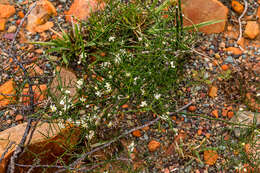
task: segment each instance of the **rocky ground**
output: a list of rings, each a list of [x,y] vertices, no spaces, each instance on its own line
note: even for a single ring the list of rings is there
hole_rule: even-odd
[[[202,0],[184,0],[183,5],[184,16],[190,19],[184,21],[184,25],[189,25],[191,20],[195,24],[210,20],[223,19],[227,21],[201,28],[198,37],[199,41],[191,48],[192,54],[189,58],[189,62],[185,67],[185,82],[181,87],[179,108],[193,100],[192,105],[185,109],[183,115],[172,115],[174,129],[170,128],[167,122],[161,124],[159,129],[151,126],[135,131],[130,135],[120,141],[123,147],[127,150],[132,147],[130,158],[126,158],[124,154],[117,156],[123,163],[132,164],[134,168],[147,172],[194,172],[198,173],[215,172],[234,172],[245,167],[249,170],[251,166],[259,162],[259,149],[259,143],[260,107],[259,103],[260,45],[260,1],[254,0],[238,1],[210,0],[206,3]],[[48,41],[58,37],[61,28],[66,31],[70,25],[70,15],[74,15],[84,21],[91,11],[85,9],[80,0],[73,2],[64,0],[54,1],[40,1],[28,17],[27,23],[23,25],[14,44],[16,48],[16,58],[23,62],[32,78],[37,75],[45,76],[35,82],[42,87],[33,89],[42,102],[44,98],[41,92],[47,89],[46,82],[52,79],[52,68],[44,54],[45,49],[37,45],[27,44],[28,41]],[[14,86],[14,81],[19,82],[23,85],[21,72],[15,63],[15,58],[11,57],[7,51],[19,25],[34,1],[22,0],[16,1],[0,0],[0,8],[5,10],[0,11],[0,35],[1,43],[0,47],[1,59],[0,93],[7,94],[8,100],[0,94],[0,132],[27,121],[26,113],[27,109],[18,109],[30,101],[24,96],[14,97],[19,86]],[[256,119],[256,135],[250,140],[259,142],[254,146],[248,141],[241,139],[243,132],[228,122],[239,123],[246,119],[243,123],[252,124],[254,115]],[[144,118],[127,116],[122,122],[122,126],[135,127],[150,121],[153,117]],[[257,156],[252,159],[242,161],[239,149],[241,145],[247,154]],[[105,171],[111,169],[119,172],[120,168],[112,164],[100,169]],[[96,153],[96,158],[103,158],[104,153]],[[26,94],[29,89],[25,88],[21,93]],[[22,101],[17,105],[12,103],[16,100]],[[245,13],[240,22],[239,17],[244,11]],[[91,1],[91,6],[95,6],[96,1]]]

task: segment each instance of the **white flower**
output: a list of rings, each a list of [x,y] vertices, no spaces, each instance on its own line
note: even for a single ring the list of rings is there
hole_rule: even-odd
[[[161,94],[156,94],[154,95],[155,99],[157,99],[158,100],[161,96]]]
[[[61,100],[60,103],[62,105],[64,105],[65,104],[64,100]]]
[[[71,91],[67,90],[66,89],[65,94],[70,94],[70,92]]]
[[[164,114],[159,117],[164,120],[168,120],[170,118],[166,115]]]
[[[147,106],[147,105],[146,101],[142,101],[140,106],[143,107]]]
[[[81,89],[80,88],[82,87],[83,83],[83,79],[81,79],[77,81],[77,88]]]
[[[174,62],[172,60],[170,63],[172,68],[175,68]]]
[[[110,127],[108,128],[112,127],[113,123],[111,120],[108,125],[107,123],[107,127]]]
[[[52,112],[55,112],[57,109],[55,105],[51,105],[50,108]]]
[[[105,85],[107,92],[110,92],[112,90],[111,87],[110,83],[107,82]]]
[[[126,75],[125,73],[126,77],[130,77],[131,75],[131,73],[127,72],[126,71]]]
[[[95,133],[93,130],[90,130],[89,132],[88,139],[90,140],[94,137]]]
[[[143,95],[145,94],[145,90],[143,89],[141,89],[142,96]]]
[[[142,41],[142,37],[138,37],[138,41]]]
[[[118,64],[121,62],[121,59],[119,55],[116,55],[115,59],[115,63]]]
[[[87,108],[88,108],[91,106],[89,105],[84,106]]]
[[[95,94],[99,97],[101,97],[102,93],[100,91],[96,91]]]
[[[112,36],[110,37],[109,38],[109,42],[111,42],[112,41],[113,43],[115,39],[116,38]]]
[[[133,140],[129,146],[128,145],[128,150],[131,152],[133,152],[135,145]]]
[[[85,102],[86,100],[86,98],[82,97],[80,99],[81,102]]]

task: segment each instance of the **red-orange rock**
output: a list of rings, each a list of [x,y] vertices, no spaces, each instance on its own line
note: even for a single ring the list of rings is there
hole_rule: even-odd
[[[212,86],[209,90],[209,96],[213,98],[217,96],[217,94],[218,88],[214,86]]]
[[[6,19],[1,19],[0,17],[0,31],[4,31],[5,29]]]
[[[222,111],[222,116],[225,117],[227,116],[228,110],[223,108]]]
[[[258,25],[257,21],[248,21],[246,26],[245,29],[244,34],[247,38],[254,39],[257,37],[260,31],[259,24]]]
[[[161,146],[160,142],[159,142],[155,140],[151,140],[148,145],[148,147],[149,151],[153,152],[157,150],[159,147],[160,149],[160,144]]]
[[[218,118],[218,110],[216,109],[212,111],[211,114],[216,118]]]
[[[245,48],[245,40],[242,36],[237,42],[237,44],[241,46],[243,48]]]
[[[33,33],[37,32],[35,29],[40,25],[42,25],[46,23],[51,16],[56,16],[57,14],[55,7],[52,4],[52,3],[47,0],[39,0],[35,8],[33,9],[29,15],[27,20],[27,24],[26,28],[28,31]],[[42,29],[47,27],[49,28],[51,24],[52,23],[48,23],[45,27],[44,25],[43,28],[38,28],[38,30],[42,31]]]
[[[15,10],[14,6],[10,5],[0,4],[0,10],[1,8],[0,13],[0,18],[8,18],[15,14],[16,10]]]
[[[204,153],[204,160],[206,164],[210,165],[214,165],[216,162],[218,158],[218,153],[216,151],[212,150],[205,150]]]
[[[225,71],[229,69],[229,66],[227,64],[223,64],[221,67],[222,70]]]
[[[219,33],[224,31],[228,13],[228,8],[222,4],[222,3],[217,0],[207,0],[205,3],[205,0],[185,0],[182,5],[183,13],[185,17],[184,19],[184,26],[191,26],[194,24],[198,24],[204,22],[215,20],[223,20],[225,21],[199,28],[199,30],[203,32],[208,34],[215,33]],[[186,18],[190,19],[189,20],[185,19]]]
[[[128,104],[125,104],[121,106],[124,110],[125,109],[129,107]]]
[[[194,112],[196,110],[196,106],[192,106],[194,105],[190,106],[189,105],[188,109],[190,112]]]
[[[47,22],[41,25],[35,27],[35,31],[40,33],[50,29],[54,26],[54,23],[50,21]]]
[[[81,20],[85,20],[89,17],[92,12],[95,12],[99,10],[103,10],[105,7],[105,3],[103,1],[97,0],[74,0],[74,1],[70,8],[68,12],[64,13],[66,14],[66,21],[71,21],[72,16],[76,17],[76,18]]]
[[[239,2],[235,0],[232,0],[232,1],[231,5],[233,10],[239,14],[242,14],[244,10],[244,6]]]
[[[229,111],[227,114],[228,118],[230,119],[234,116],[234,112],[233,111]]]
[[[197,132],[198,135],[200,136],[202,133],[202,129],[199,129]]]
[[[22,121],[24,117],[20,114],[18,114],[17,116],[16,114],[15,121]]]
[[[14,81],[12,79],[6,82],[2,85],[0,86],[0,108],[1,108],[15,101],[15,96],[10,96],[11,95],[15,95],[16,93],[16,91],[14,87],[15,85]],[[5,95],[1,95],[2,94],[7,94]],[[7,96],[8,94],[9,96]]]
[[[137,137],[141,137],[141,135],[142,135],[140,130],[136,130],[132,132],[133,136]]]
[[[32,86],[32,89],[34,93],[34,104],[37,103],[39,103],[45,99],[47,90],[47,86],[44,84],[37,86]],[[30,97],[26,96],[24,96],[22,97],[22,101],[25,105],[29,105],[30,103]],[[29,95],[29,88],[28,87],[24,88],[24,89],[22,93],[24,95]]]
[[[42,69],[37,65],[33,63],[34,64],[31,64],[27,66],[26,67],[27,71],[31,77],[38,75],[43,75],[44,73]]]
[[[239,48],[233,47],[229,47],[225,49],[226,51],[230,52],[235,55],[241,55],[243,53]]]
[[[23,12],[24,11],[19,11],[18,14],[19,17],[22,18],[25,16]]]

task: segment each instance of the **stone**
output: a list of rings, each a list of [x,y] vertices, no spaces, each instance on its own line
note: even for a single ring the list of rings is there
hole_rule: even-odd
[[[209,96],[213,98],[217,96],[217,94],[218,88],[214,86],[211,86],[209,90]]]
[[[24,117],[20,114],[18,114],[17,116],[16,114],[15,121],[22,121]]]
[[[255,64],[252,69],[253,69],[253,71],[259,75],[260,75],[260,62],[259,62]]]
[[[243,48],[245,48],[245,40],[242,36],[237,42],[237,44],[241,46]]]
[[[216,109],[212,111],[211,114],[216,118],[218,118],[218,110]]]
[[[37,104],[41,102],[45,99],[47,92],[47,85],[43,84],[42,85],[36,86],[37,85],[32,86],[32,88],[34,96],[34,104]],[[30,103],[30,97],[26,96],[22,96],[24,97],[21,97],[21,99],[24,105],[29,105]],[[22,92],[23,95],[29,95],[29,88],[28,86],[24,88]]]
[[[140,130],[136,130],[132,132],[133,136],[137,137],[141,137],[141,135],[142,135]]]
[[[105,3],[103,1],[97,0],[74,0],[74,1],[69,10],[65,13],[66,15],[66,21],[71,22],[72,16],[80,20],[85,20],[89,17],[92,12],[95,12],[99,10],[103,10],[105,7]]]
[[[26,66],[27,71],[29,74],[29,76],[34,77],[38,75],[43,75],[44,73],[42,69],[37,65],[33,63],[31,64]]]
[[[69,90],[70,92],[70,97],[72,98],[76,95],[77,91],[76,82],[77,84],[77,78],[75,74],[72,70],[62,67],[57,67],[56,70],[58,73],[54,79],[53,80],[50,86],[50,91],[57,99],[61,99],[59,98],[63,97],[63,93],[59,90],[59,85],[60,87],[59,79],[61,82],[61,87],[65,90]]]
[[[244,6],[239,2],[235,0],[232,0],[231,4],[232,8],[236,13],[241,14],[242,14],[244,10]]]
[[[257,21],[248,21],[246,26],[245,29],[244,33],[245,37],[252,39],[255,39],[258,35],[260,31],[259,24],[258,25]]]
[[[205,150],[204,153],[204,160],[205,164],[210,165],[214,165],[216,162],[218,158],[218,154],[217,151],[213,150]]]
[[[33,135],[32,136],[30,144],[26,146],[27,150],[18,158],[18,163],[23,164],[33,164],[35,157],[32,153],[36,154],[40,158],[37,158],[41,160],[40,164],[51,164],[60,156],[64,153],[64,147],[68,148],[77,143],[80,133],[79,129],[68,127],[61,126],[56,123],[51,123],[39,122]],[[5,172],[7,167],[8,162],[17,145],[19,144],[26,129],[27,123],[23,123],[8,129],[0,132],[0,155],[2,155],[11,142],[15,142],[8,151],[4,157],[2,162],[0,164],[0,172]],[[21,169],[15,171],[19,172],[28,172]],[[33,170],[37,172],[43,172],[39,169]],[[27,143],[29,138],[28,136],[26,143]],[[41,152],[45,150],[47,152]]]
[[[254,117],[256,121],[255,122],[258,127],[260,126],[260,113],[253,112],[249,111],[240,110],[231,118],[231,122],[238,124],[251,125],[254,123]],[[246,134],[246,128],[245,126],[241,126],[235,125],[234,128],[234,133],[236,137],[240,137],[242,133],[242,135]]]
[[[54,23],[49,21],[44,24],[40,25],[36,27],[35,26],[35,31],[40,33],[50,29],[54,26]]]
[[[11,25],[11,27],[10,25],[7,31],[9,33],[14,33],[16,31],[17,27],[15,25]]]
[[[5,29],[6,19],[1,19],[0,17],[0,31],[4,31]]]
[[[6,19],[10,17],[15,14],[16,11],[14,6],[10,5],[0,4],[0,9],[3,9],[1,10],[0,11],[0,18],[6,18]]]
[[[184,0],[182,4],[182,10],[185,17],[184,18],[184,26],[191,26],[194,24],[198,24],[204,22],[215,20],[222,20],[224,21],[218,23],[209,25],[199,28],[199,31],[206,33],[206,34],[219,33],[224,31],[227,19],[228,12],[228,8],[223,5],[222,3],[217,0],[206,0],[208,1],[202,0]]]
[[[51,16],[56,16],[57,14],[56,10],[52,3],[47,0],[39,0],[36,6],[28,16],[26,29],[30,32],[33,33],[37,32],[37,27],[39,27],[40,27],[40,32],[41,31],[42,31],[41,29],[46,28],[46,26],[42,26],[44,27],[42,28],[40,26],[44,24],[48,21]],[[46,25],[49,26],[50,26],[50,23]],[[39,32],[39,28],[38,29]]]
[[[190,112],[194,112],[196,110],[196,106],[189,106],[188,109]]]
[[[160,148],[160,144],[161,146],[160,142],[159,142],[155,140],[151,140],[148,145],[148,148],[150,152],[154,152],[155,151],[159,148]]]
[[[2,108],[11,103],[14,102],[16,97],[14,95],[16,94],[15,85],[14,81],[12,79],[6,82],[2,85],[0,86],[0,108]],[[2,94],[7,94],[5,95],[1,95]],[[10,96],[7,96],[8,95]]]
[[[232,53],[232,54],[237,55],[241,55],[243,53],[239,48],[233,47],[229,47],[224,50]]]
[[[230,67],[226,64],[223,64],[221,67],[221,68],[223,71],[227,71],[229,68]]]

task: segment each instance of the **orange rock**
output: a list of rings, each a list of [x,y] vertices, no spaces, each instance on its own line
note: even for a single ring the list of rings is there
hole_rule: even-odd
[[[161,146],[160,142],[159,142],[155,140],[151,140],[148,145],[148,148],[150,152],[154,152],[155,151],[159,148],[160,148],[160,144]]]
[[[243,48],[245,48],[245,40],[242,36],[237,42],[237,44],[241,46]]]
[[[256,38],[260,31],[259,24],[258,25],[257,21],[248,21],[246,26],[245,29],[244,34],[247,38],[254,39]]]
[[[233,47],[228,47],[230,48],[226,48],[225,50],[232,53],[232,54],[237,55],[241,55],[243,53],[239,48]]]
[[[230,119],[234,116],[234,112],[233,111],[229,111],[227,114],[228,118]]]
[[[24,18],[25,15],[24,15],[23,11],[19,11],[18,14],[18,15],[20,18]]]
[[[0,86],[0,108],[2,108],[7,105],[15,101],[15,96],[5,96],[8,95],[15,95],[16,93],[16,91],[14,87],[15,85],[14,81],[12,79],[6,82],[2,85]],[[1,95],[2,94],[7,94],[5,95]]]
[[[221,68],[224,72],[225,71],[229,69],[229,66],[226,64],[225,64],[221,66]]]
[[[47,86],[43,84],[43,85],[36,86],[32,86],[32,89],[34,93],[34,103],[39,103],[45,99],[47,90]],[[30,97],[26,96],[24,96],[22,97],[22,101],[25,105],[29,105],[30,103]],[[25,95],[29,95],[29,89],[27,86],[25,89],[24,87],[22,94]]]
[[[215,20],[223,20],[223,22],[220,22],[215,24],[209,25],[199,28],[200,31],[208,34],[217,33],[223,32],[224,30],[227,19],[228,12],[228,8],[222,4],[222,3],[217,0],[208,0],[205,4],[205,0],[186,0],[182,5],[182,10],[185,17],[184,20],[184,26],[193,26],[194,24],[198,24],[203,22]]]
[[[28,72],[31,77],[38,75],[43,75],[44,73],[42,69],[37,65],[33,63],[34,64],[31,64],[27,66],[26,67],[26,68]]]
[[[33,164],[35,156],[40,159],[42,164],[47,164],[47,165],[51,164],[56,161],[59,156],[63,157],[65,147],[69,149],[72,146],[76,144],[79,139],[80,134],[80,130],[75,128],[71,129],[62,127],[57,124],[53,123],[49,123],[39,122],[32,136],[31,140],[30,145],[26,146],[27,147],[25,152],[19,156],[17,163],[22,164]],[[0,164],[0,172],[2,173],[6,172],[7,166],[8,166],[8,162],[13,152],[17,146],[20,142],[24,134],[27,124],[28,123],[23,123],[8,129],[4,131],[0,132],[0,156],[6,151],[6,147],[9,146],[10,142],[15,142],[8,151]],[[35,169],[34,168],[34,172],[43,172],[43,170]],[[19,168],[14,172],[25,172],[22,170],[18,170]],[[53,170],[49,170],[48,168],[47,172],[56,172]],[[25,143],[27,143],[29,138],[28,137]],[[41,152],[43,151],[49,151],[47,152]]]
[[[204,160],[206,164],[210,165],[214,165],[216,162],[218,158],[218,153],[216,151],[212,150],[205,150],[204,153]]]
[[[81,20],[85,20],[89,17],[92,12],[95,12],[99,10],[103,10],[105,7],[105,3],[103,1],[99,0],[74,0],[74,1],[69,10],[70,11],[65,12],[66,16],[66,21],[71,22],[72,16],[76,17],[76,18]]]
[[[100,56],[105,57],[106,55],[106,53],[104,52],[102,52],[101,51]]]
[[[141,137],[142,135],[140,130],[136,130],[132,132],[133,136],[137,137]]]
[[[228,112],[228,110],[226,109],[222,109],[222,116],[226,117]]]
[[[211,113],[214,117],[218,118],[218,110],[216,109],[211,112]]]
[[[0,17],[0,31],[4,31],[5,29],[6,19],[1,19]]]
[[[218,88],[214,86],[212,86],[209,90],[209,96],[213,98],[217,96],[217,94]]]
[[[46,23],[35,27],[35,32],[39,32],[40,33],[50,29],[54,26],[54,23],[52,22],[46,22]]]
[[[121,106],[124,110],[125,109],[129,107],[128,104],[125,104]]]
[[[24,117],[20,114],[19,114],[15,117],[15,121],[22,121]]]
[[[36,33],[34,32],[38,32],[34,30],[40,25],[42,25],[46,23],[50,17],[51,16],[56,16],[57,14],[57,13],[54,6],[53,7],[52,3],[47,0],[40,0],[37,4],[35,8],[33,9],[29,15],[27,20],[27,24],[26,28],[29,32]],[[41,31],[47,28],[49,29],[50,27],[53,23],[49,23],[45,25],[39,28],[38,27],[38,31]]]
[[[206,133],[205,135],[207,139],[209,139],[211,135],[210,133]]]
[[[198,135],[200,136],[202,134],[202,130],[200,128],[197,132]]]
[[[196,110],[196,106],[189,106],[188,109],[190,112],[194,112]]]
[[[141,129],[145,131],[149,130],[149,126],[147,126],[143,128]]]
[[[0,13],[0,18],[8,18],[15,14],[16,11],[14,7],[15,6],[9,5],[0,4],[0,10],[1,8]]]
[[[244,6],[239,2],[235,0],[232,0],[232,1],[231,5],[233,10],[239,14],[242,14],[244,10]]]

